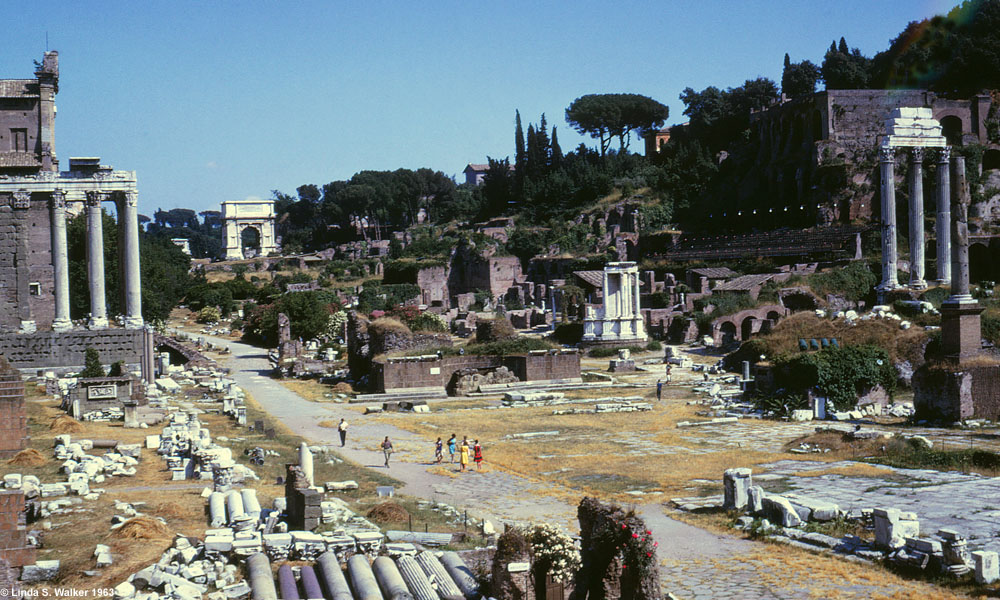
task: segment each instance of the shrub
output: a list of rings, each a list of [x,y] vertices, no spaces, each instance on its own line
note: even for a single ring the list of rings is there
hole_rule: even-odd
[[[87,347],[85,351],[85,361],[84,368],[77,376],[81,378],[97,378],[104,377],[105,373],[101,362],[99,353],[97,349],[92,347]]]
[[[501,318],[484,319],[477,322],[476,337],[477,343],[487,343],[511,339],[515,339],[519,336],[509,321]]]
[[[661,342],[654,339],[649,341],[645,347],[646,351],[659,351],[663,349]]]
[[[850,301],[861,301],[871,294],[878,282],[878,276],[870,270],[867,264],[862,261],[855,261],[842,268],[813,274],[807,278],[808,285],[819,297],[824,297],[828,294],[838,294]]]
[[[112,364],[109,369],[108,374],[109,377],[120,377],[126,374],[125,365],[124,361],[120,360]]]
[[[552,336],[558,343],[570,345],[579,343],[583,335],[583,323],[561,323],[556,326]]]
[[[755,307],[756,303],[750,295],[738,293],[713,293],[712,295],[697,299],[694,304],[695,310],[703,311],[708,305],[712,305],[716,308],[711,312],[712,319],[722,316],[733,314],[746,309]]]
[[[516,337],[518,338],[508,339],[486,343],[479,343],[471,344],[465,347],[465,353],[475,355],[488,355],[501,356],[519,354],[524,354],[531,351],[540,350],[547,350],[555,348],[554,345],[541,339],[528,337]],[[452,353],[458,352],[456,348]]]
[[[206,306],[200,310],[196,316],[196,322],[201,324],[218,322],[221,317],[220,310],[214,306]]]
[[[381,317],[369,323],[368,330],[370,335],[384,336],[391,333],[402,335],[411,335],[411,329],[397,319],[390,317]]]
[[[776,385],[795,395],[804,395],[807,390],[815,387],[820,395],[827,397],[838,411],[854,409],[860,392],[881,385],[890,395],[895,391],[898,375],[885,350],[874,345],[857,345],[855,346],[829,347],[818,352],[781,359],[776,363]]]

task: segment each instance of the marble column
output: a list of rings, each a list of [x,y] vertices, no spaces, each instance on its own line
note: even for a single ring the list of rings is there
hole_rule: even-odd
[[[965,158],[959,155],[951,158],[952,202],[953,213],[952,230],[952,271],[951,296],[948,300],[960,303],[975,303],[970,292],[968,250],[969,245],[968,232],[967,212],[970,201],[965,169]]]
[[[125,327],[131,329],[138,329],[144,327],[141,305],[141,286],[139,241],[138,234],[139,225],[138,221],[137,194],[133,192],[126,192],[118,203],[120,238],[123,244],[122,261],[122,270],[124,275]]]
[[[913,147],[911,151],[910,170],[909,174],[910,184],[909,221],[910,271],[910,287],[914,289],[923,289],[927,287],[925,279],[924,203],[923,196],[923,162],[924,150],[920,147]]]
[[[880,162],[882,238],[882,282],[878,285],[879,290],[886,291],[895,289],[899,286],[897,278],[897,255],[894,166],[895,148],[884,147],[879,150]]]
[[[944,147],[939,150],[937,165],[937,213],[935,227],[938,284],[947,285],[951,283],[951,248],[950,171],[949,167],[950,155],[950,148]]]
[[[54,278],[54,294],[55,298],[54,317],[52,324],[52,330],[57,332],[66,331],[72,328],[70,317],[67,238],[66,221],[66,193],[61,190],[55,190],[50,198],[51,250]]]
[[[87,327],[91,329],[102,329],[108,326],[105,291],[105,280],[102,213],[101,204],[108,194],[104,192],[87,191],[86,195],[87,199],[87,252],[88,274],[90,297],[90,316]]]

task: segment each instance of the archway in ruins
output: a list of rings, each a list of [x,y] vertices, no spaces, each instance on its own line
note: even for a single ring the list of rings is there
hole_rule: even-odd
[[[984,152],[982,162],[982,167],[984,171],[991,170],[1000,169],[1000,150],[996,149],[989,149]]]
[[[744,318],[741,324],[741,341],[749,340],[753,333],[754,322],[757,320],[753,317],[749,316]]]
[[[720,329],[722,339],[721,340],[722,345],[727,345],[731,344],[737,340],[737,329],[735,324],[730,321],[726,321],[721,324]]]
[[[256,227],[250,226],[245,226],[240,233],[240,241],[242,254],[246,258],[252,258],[260,255],[261,245],[261,233]]]
[[[994,261],[996,253],[984,243],[974,243],[969,246],[969,270],[970,282],[975,284],[985,280],[997,280],[996,274],[997,270]]]
[[[962,144],[963,123],[960,117],[952,115],[942,117],[940,123],[942,127],[942,135],[946,138],[949,145],[958,146]]]

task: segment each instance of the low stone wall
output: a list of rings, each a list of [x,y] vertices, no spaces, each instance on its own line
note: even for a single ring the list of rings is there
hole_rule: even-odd
[[[68,404],[67,408],[74,418],[79,418],[84,414],[91,411],[122,407],[127,404],[146,405],[147,401],[141,382],[128,376],[112,377],[78,379],[76,387],[70,389],[67,400]]]
[[[913,375],[914,405],[917,419],[939,420],[950,422],[969,419],[1000,419],[1000,365],[988,365],[968,368],[955,367],[954,371],[946,371],[938,368],[922,367]]]
[[[107,329],[103,330],[75,330],[67,332],[42,331],[30,334],[0,333],[0,352],[15,369],[33,369],[71,367],[75,368],[84,366],[85,351],[89,347],[97,348],[103,363],[110,364],[120,360],[130,365],[137,365],[141,363],[143,350],[143,329]]]
[[[418,388],[446,387],[456,371],[467,369],[494,369],[504,365],[522,381],[533,381],[559,379],[572,379],[581,377],[579,355],[576,351],[535,351],[526,355],[494,356],[454,356],[442,357],[432,356],[392,358],[374,362],[372,373],[374,391],[382,393],[395,390]]]
[[[19,567],[35,563],[36,549],[27,545],[27,538],[25,504],[24,493],[20,490],[1,490],[0,495],[0,559],[7,561],[11,567]]]

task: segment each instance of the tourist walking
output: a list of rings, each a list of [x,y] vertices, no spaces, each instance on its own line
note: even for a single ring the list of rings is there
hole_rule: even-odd
[[[457,452],[456,434],[453,433],[447,443],[450,456],[450,462],[453,463],[455,462],[455,456]]]
[[[460,450],[460,471],[464,472],[469,464],[469,452],[470,450],[467,439],[464,439],[461,445]]]
[[[340,438],[341,443],[341,447],[345,446],[347,434],[348,424],[342,417],[338,426],[338,430]]]
[[[436,463],[440,464],[443,460],[443,445],[442,441],[440,437],[438,437],[435,444],[435,457]]]
[[[671,376],[672,366],[668,363],[665,369],[665,382],[669,384],[670,382],[671,384]]]
[[[381,444],[385,459],[385,467],[389,469],[389,463],[390,457],[394,450],[393,445],[388,436],[386,436],[384,440]]]
[[[482,453],[482,447],[477,438],[474,443],[473,452],[473,459],[475,462],[477,467],[477,471],[481,471],[482,469],[483,454]]]
[[[662,394],[663,382],[662,378],[657,381],[656,388],[656,397],[659,402],[662,398]]]

